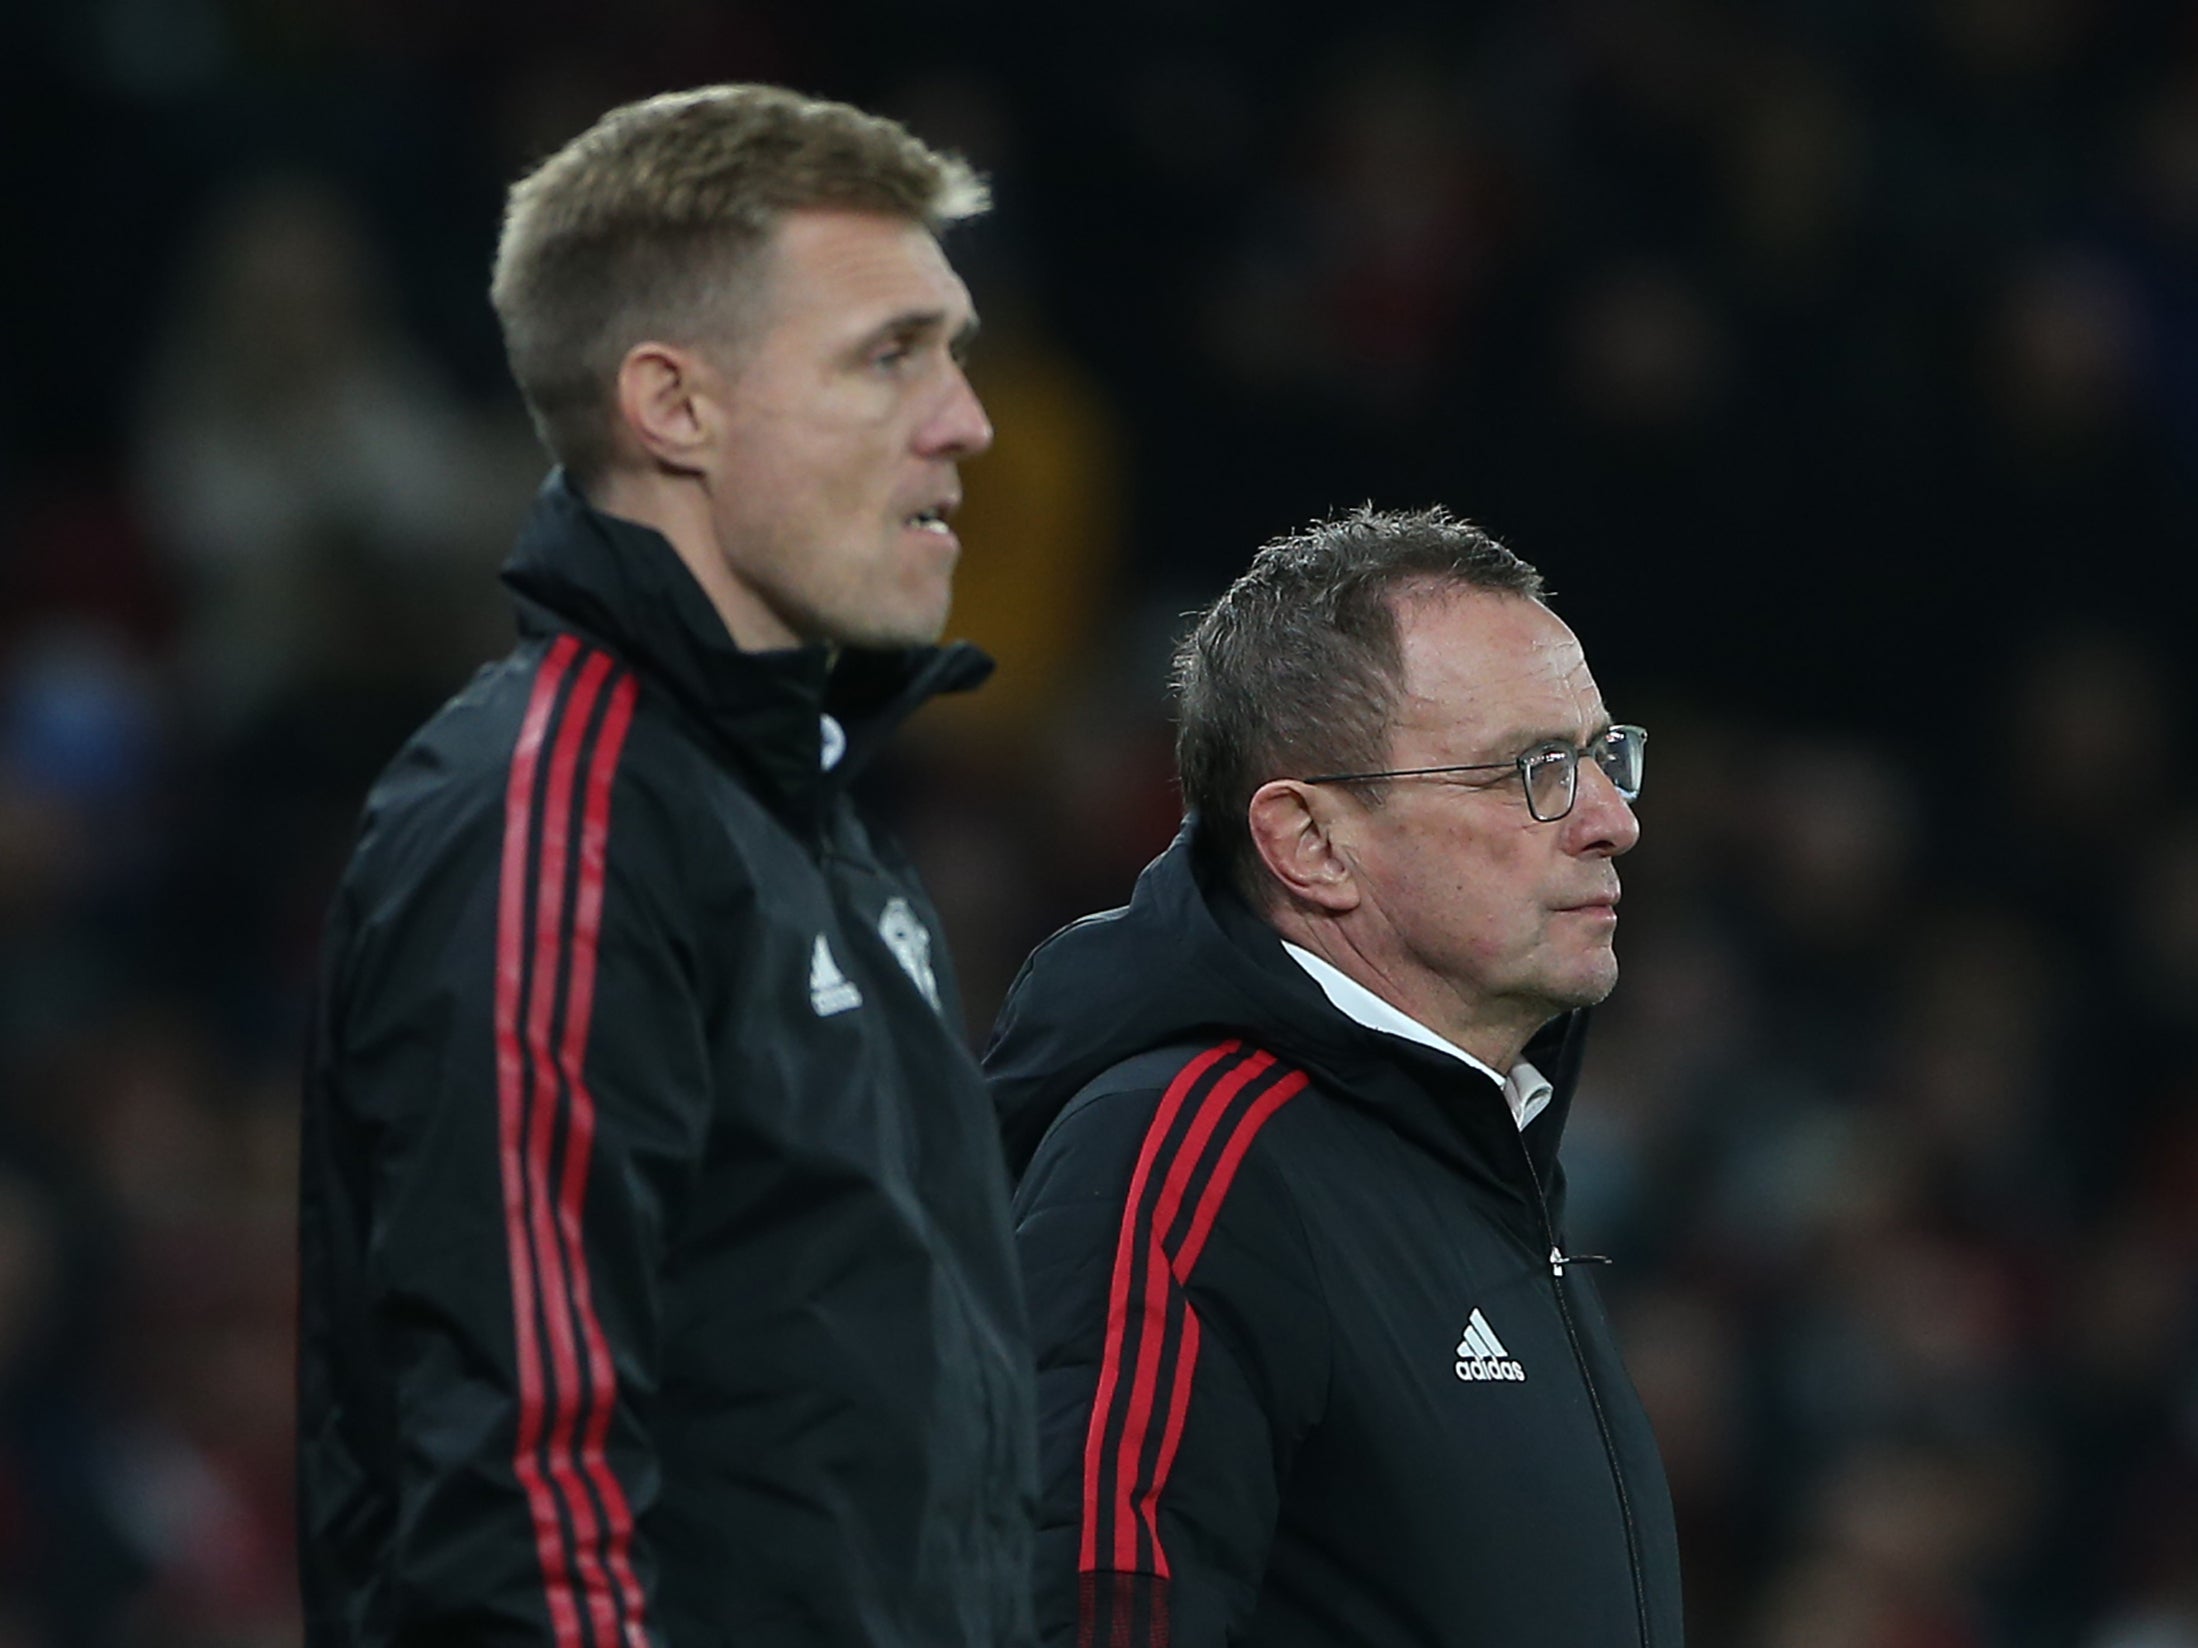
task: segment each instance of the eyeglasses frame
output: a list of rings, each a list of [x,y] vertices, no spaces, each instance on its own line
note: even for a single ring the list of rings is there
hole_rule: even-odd
[[[1537,822],[1552,823],[1567,818],[1577,805],[1579,789],[1577,773],[1580,759],[1593,759],[1591,743],[1568,749],[1572,760],[1571,798],[1563,811],[1546,818],[1535,807],[1530,763],[1566,746],[1555,744],[1540,744],[1509,761],[1355,773],[1324,774],[1298,780],[1313,785],[1362,783],[1473,772],[1515,770],[1519,774],[1529,813]],[[1613,723],[1600,738],[1605,739],[1614,734],[1630,734],[1645,758],[1648,730],[1638,725]],[[1629,805],[1640,796],[1638,783],[1630,792],[1620,787],[1617,792]]]

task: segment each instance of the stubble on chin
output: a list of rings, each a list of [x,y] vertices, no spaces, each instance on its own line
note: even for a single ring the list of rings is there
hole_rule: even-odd
[[[1583,979],[1572,1006],[1585,1007],[1598,1005],[1613,993],[1620,972],[1614,951],[1607,950],[1602,954],[1600,967]]]
[[[928,604],[909,603],[896,611],[880,611],[874,608],[862,614],[847,626],[849,633],[842,637],[843,644],[882,650],[936,645],[945,633],[950,612],[950,603],[942,600]]]
[[[1555,1011],[1565,1011],[1598,1005],[1612,994],[1618,979],[1619,969],[1614,947],[1606,942],[1576,959],[1560,978],[1554,980],[1549,999]]]

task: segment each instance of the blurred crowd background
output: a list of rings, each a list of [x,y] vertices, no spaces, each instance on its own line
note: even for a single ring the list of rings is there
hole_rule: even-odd
[[[1303,7],[1175,0],[1061,8],[952,0],[29,0],[0,9],[0,176],[8,234],[0,325],[0,1648],[280,1648],[298,1641],[289,1503],[296,1067],[320,915],[367,782],[403,735],[509,635],[494,570],[541,474],[483,296],[502,187],[614,101],[720,78],[771,78],[888,109],[993,175],[1000,211],[954,245],[988,321],[975,369],[1001,439],[971,472],[957,628],[1003,660],[989,691],[926,716],[881,782],[948,916],[978,1037],[1022,953],[1057,922],[1118,901],[1175,824],[1162,676],[1171,639],[1265,537],[1356,501],[1442,502],[1489,525],[1546,570],[1617,711],[1655,732],[1614,996],[1566,1147],[1577,1245],[1598,1252],[1671,1467],[1696,1648],[2191,1648],[2198,1643],[2198,661],[2198,14],[2186,0],[1581,0]]]

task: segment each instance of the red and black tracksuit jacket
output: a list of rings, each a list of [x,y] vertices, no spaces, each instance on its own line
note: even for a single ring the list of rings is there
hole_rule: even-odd
[[[312,1648],[698,1648],[705,1644],[1021,1644],[1029,1635],[1032,1385],[999,1144],[933,915],[904,864],[866,825],[845,784],[894,724],[932,692],[970,684],[985,667],[972,651],[741,654],[671,548],[654,532],[598,514],[553,476],[505,574],[519,599],[521,639],[409,742],[374,789],[330,922],[304,1111],[299,1478],[303,1587]]]
[[[1677,1648],[1682,1640],[1675,1531],[1660,1459],[1591,1278],[1566,1252],[1557,1148],[1581,1044],[1579,1015],[1555,1023],[1528,1051],[1557,1096],[1522,1134],[1493,1081],[1451,1058],[1346,1019],[1244,905],[1194,870],[1194,826],[1142,876],[1129,907],[1065,928],[1034,954],[1011,993],[985,1061],[1020,1176],[1014,1207],[1038,1361],[1041,1489],[1036,1596],[1042,1641],[1067,1648],[1334,1648]]]

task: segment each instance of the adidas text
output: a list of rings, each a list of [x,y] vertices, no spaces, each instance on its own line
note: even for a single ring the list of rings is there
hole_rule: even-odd
[[[1459,1360],[1453,1365],[1458,1379],[1469,1381],[1523,1381],[1526,1376],[1521,1364],[1513,1359],[1476,1357]]]
[[[1477,1308],[1472,1311],[1455,1352],[1454,1370],[1459,1380],[1523,1382],[1527,1376],[1522,1364],[1511,1357],[1481,1311]]]

